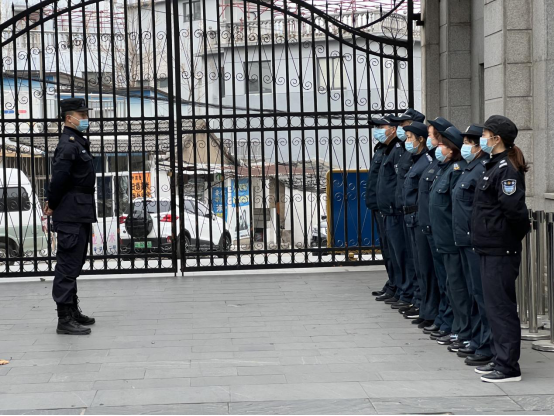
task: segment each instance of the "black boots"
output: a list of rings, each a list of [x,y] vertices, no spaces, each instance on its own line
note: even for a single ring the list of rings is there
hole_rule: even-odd
[[[56,332],[59,334],[76,335],[87,335],[91,333],[90,329],[83,326],[75,320],[73,310],[73,305],[57,304],[58,318],[58,323]]]
[[[72,306],[72,311],[73,317],[77,323],[81,324],[82,325],[92,325],[95,323],[95,319],[82,314],[82,312],[79,306],[78,307],[79,300],[77,296],[74,297],[74,302]]]

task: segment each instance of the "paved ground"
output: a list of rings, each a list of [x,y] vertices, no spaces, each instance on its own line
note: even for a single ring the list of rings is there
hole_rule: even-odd
[[[0,358],[12,359],[10,365],[0,367],[0,413],[110,414],[131,413],[186,414],[281,414],[514,413],[551,414],[554,410],[554,356],[535,352],[525,343],[522,362],[524,382],[499,385],[485,384],[462,360],[430,340],[396,312],[373,300],[369,293],[384,281],[384,273],[354,268],[350,271],[252,274],[237,273],[229,276],[152,277],[136,279],[101,279],[80,281],[80,292],[84,311],[98,318],[92,334],[82,338],[55,335],[55,311],[50,295],[50,282],[0,283]]]

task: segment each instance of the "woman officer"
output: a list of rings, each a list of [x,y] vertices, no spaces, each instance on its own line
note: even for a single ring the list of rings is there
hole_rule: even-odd
[[[471,248],[471,228],[470,228],[476,184],[483,177],[485,170],[484,162],[488,161],[488,155],[480,148],[480,140],[484,128],[473,124],[464,131],[464,144],[461,150],[462,156],[468,164],[462,173],[461,177],[452,193],[454,238],[460,253],[463,271],[465,276],[470,297],[471,307],[471,339],[470,345],[458,350],[457,355],[461,357],[466,357],[465,363],[469,365],[481,366],[491,362],[492,354],[490,345],[491,339],[490,327],[486,316],[480,270],[480,256]]]
[[[438,343],[442,345],[452,345],[449,350],[456,353],[459,348],[465,346],[464,341],[469,341],[471,334],[470,316],[471,308],[467,285],[463,272],[459,250],[455,245],[452,218],[452,191],[467,163],[462,159],[460,150],[463,144],[463,137],[460,131],[455,127],[450,127],[445,131],[440,133],[442,141],[436,151],[436,156],[439,161],[439,170],[431,191],[429,205],[432,228],[437,250],[442,256],[447,275],[447,294],[454,316],[451,335],[446,335],[437,339]]]
[[[411,246],[419,291],[419,305],[414,304],[414,310],[407,310],[404,316],[409,319],[416,318],[411,322],[422,328],[433,324],[437,314],[436,308],[430,308],[427,304],[428,300],[426,280],[422,268],[433,268],[431,255],[423,255],[419,253],[424,248],[428,248],[426,236],[418,229],[418,197],[419,181],[422,175],[433,161],[426,146],[427,126],[420,122],[415,121],[409,126],[404,127],[407,137],[405,144],[405,148],[412,158],[412,165],[406,174],[402,186],[402,202],[405,222]],[[422,264],[430,261],[431,264]]]
[[[492,156],[485,165],[486,170],[484,176],[477,184],[472,215],[472,245],[480,257],[480,266],[487,317],[491,327],[493,343],[493,361],[485,366],[475,368],[477,373],[482,374],[481,381],[496,383],[522,380],[519,362],[521,343],[521,329],[517,311],[515,282],[518,276],[521,259],[521,241],[530,229],[527,207],[525,203],[525,180],[524,175],[528,168],[521,150],[513,144],[519,131],[511,120],[503,116],[496,115],[490,117],[485,123],[483,136],[480,141],[481,148]]]

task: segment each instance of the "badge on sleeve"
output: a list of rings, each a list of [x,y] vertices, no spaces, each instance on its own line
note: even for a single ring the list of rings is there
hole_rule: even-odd
[[[515,193],[516,191],[516,180],[511,179],[507,179],[502,181],[502,188],[503,192],[507,195],[511,195]]]

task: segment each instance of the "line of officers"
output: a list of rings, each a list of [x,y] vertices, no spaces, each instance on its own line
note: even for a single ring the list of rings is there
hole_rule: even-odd
[[[366,204],[373,212],[377,222],[388,279],[382,290],[373,292],[377,300],[396,309],[433,340],[464,359],[466,365],[474,366],[482,381],[496,383],[522,380],[519,364],[521,340],[520,322],[517,311],[515,284],[521,260],[521,242],[530,226],[525,198],[525,184],[524,175],[528,168],[521,150],[514,143],[519,130],[509,118],[496,115],[489,118],[483,126],[471,125],[463,133],[444,118],[439,117],[424,124],[425,116],[417,111],[410,109],[400,116],[385,116],[372,118],[375,147],[367,181]]]

